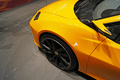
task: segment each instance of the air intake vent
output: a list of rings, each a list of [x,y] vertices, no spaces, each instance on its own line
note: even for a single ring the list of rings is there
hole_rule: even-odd
[[[37,12],[39,13],[35,16],[34,20],[38,20],[39,16],[41,12]]]

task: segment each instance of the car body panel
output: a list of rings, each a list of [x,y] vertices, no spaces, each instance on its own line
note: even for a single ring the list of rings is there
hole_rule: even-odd
[[[59,16],[66,17],[64,18],[69,18],[70,20],[70,18],[74,19],[75,18],[76,19],[77,18],[74,12],[74,7],[75,3],[79,0],[59,0],[61,1],[57,1],[39,10],[39,12],[45,12],[58,15]]]
[[[120,79],[120,75],[119,77],[120,73],[120,44],[117,43],[108,38],[106,38],[96,49],[91,55],[88,63],[87,72],[89,75],[93,76],[98,79],[98,78],[110,80],[114,80],[112,79],[118,80]],[[116,22],[120,21],[120,15],[115,15],[117,16],[114,16],[98,20],[96,22],[98,21],[99,22],[97,25],[99,27],[103,26],[99,24],[100,23],[104,24],[103,25],[107,23],[107,24]]]
[[[120,78],[119,74],[120,76],[120,44],[118,44],[114,42],[107,38],[107,39],[102,42],[104,43],[101,43],[99,47],[94,51],[89,60],[87,71],[90,75],[98,77],[98,76],[108,80],[119,80]]]
[[[89,56],[94,50],[105,38],[104,35],[103,38],[100,38],[101,35],[102,37],[102,35],[97,32],[86,25],[82,23],[77,19],[67,19],[57,15],[53,14],[45,13],[46,12],[41,12],[41,13],[38,20],[34,21],[34,16],[30,23],[32,32],[33,32],[34,39],[36,44],[40,47],[39,38],[42,33],[47,33],[45,32],[53,34],[59,37],[67,43],[71,48],[74,52],[77,57],[78,60],[79,58],[79,70],[83,72],[86,72],[86,68]],[[47,20],[47,25],[46,23]],[[52,21],[51,19],[52,17]],[[86,49],[87,47],[87,51]],[[85,45],[86,44],[88,45]]]

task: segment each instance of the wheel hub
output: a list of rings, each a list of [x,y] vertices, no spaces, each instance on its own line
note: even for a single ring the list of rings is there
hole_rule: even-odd
[[[54,51],[55,55],[59,55],[59,54],[56,50],[55,53]]]

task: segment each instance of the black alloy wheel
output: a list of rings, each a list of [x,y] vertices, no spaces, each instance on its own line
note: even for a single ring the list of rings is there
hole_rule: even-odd
[[[47,34],[42,36],[40,41],[42,50],[46,55],[47,59],[54,65],[63,70],[69,71],[75,69],[77,66],[77,60],[73,52],[69,47],[67,44],[57,37],[50,34]]]

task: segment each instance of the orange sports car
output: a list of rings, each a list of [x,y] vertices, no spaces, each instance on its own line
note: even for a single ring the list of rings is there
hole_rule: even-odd
[[[37,11],[37,12],[30,22],[31,31],[32,31],[34,37],[34,41],[37,46],[39,46],[46,55],[47,59],[54,65],[63,70],[69,71],[73,70],[77,68],[80,71],[86,74],[91,76],[96,79],[120,80],[120,0],[59,0]]]

